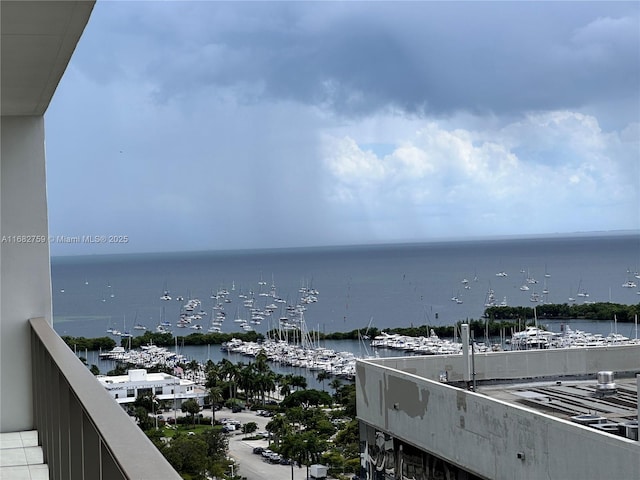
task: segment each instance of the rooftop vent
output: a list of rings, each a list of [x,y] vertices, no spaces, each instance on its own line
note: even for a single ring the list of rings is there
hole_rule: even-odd
[[[582,425],[586,425],[591,426],[597,424],[602,424],[607,422],[606,418],[601,416],[590,414],[584,414],[582,415],[572,416],[571,421],[578,423]]]
[[[638,441],[638,421],[631,421],[623,424],[621,426],[624,431],[624,436],[629,439]]]
[[[597,373],[596,396],[602,396],[615,394],[617,390],[616,385],[614,382],[614,373],[611,371],[601,371]]]

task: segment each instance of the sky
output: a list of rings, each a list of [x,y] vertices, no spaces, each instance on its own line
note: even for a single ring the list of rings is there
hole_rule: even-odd
[[[640,2],[273,2],[153,1],[98,1],[45,116],[49,221],[52,255],[270,248],[386,243],[629,230],[640,231]],[[81,237],[80,243],[65,243],[61,237]]]

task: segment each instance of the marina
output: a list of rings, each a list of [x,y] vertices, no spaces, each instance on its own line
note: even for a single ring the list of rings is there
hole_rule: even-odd
[[[193,334],[254,332],[266,338],[262,343],[231,341],[222,353],[217,345],[184,345],[180,342],[167,349],[155,346],[111,352],[92,352],[87,361],[107,370],[114,360],[124,360],[145,368],[191,362],[219,361],[223,356],[241,362],[263,349],[277,370],[307,372],[310,379],[319,371],[349,378],[356,358],[414,355],[459,355],[463,347],[458,338],[440,338],[432,331],[423,337],[409,337],[388,332],[390,328],[421,326],[431,329],[482,318],[486,309],[512,306],[541,307],[547,304],[588,305],[599,300],[634,306],[640,299],[634,286],[640,265],[640,239],[633,235],[550,238],[270,250],[64,257],[52,259],[54,327],[60,335],[93,338],[107,335],[121,343],[149,332],[170,333],[177,338]],[[637,342],[637,323],[580,319],[551,320],[546,318],[534,324],[539,329],[525,328],[533,320],[522,318],[522,326],[497,338],[475,338],[473,352],[484,353],[513,349],[590,347]],[[320,339],[320,333],[347,332],[357,330],[364,332],[359,340],[328,342]],[[371,326],[377,328],[376,338],[366,338]]]
[[[635,283],[640,265],[640,238],[632,235],[526,239],[294,249],[118,255],[52,258],[54,328],[62,335],[99,337],[110,327],[137,336],[145,331],[226,332],[256,331],[263,334],[273,329],[294,330],[302,315],[311,330],[323,332],[341,332],[365,328],[373,317],[373,326],[379,329],[417,325],[444,326],[471,319],[479,319],[488,307],[540,306],[550,304],[586,305],[595,302],[610,302],[629,305],[640,303],[639,289],[624,285]]]
[[[463,344],[456,339],[440,339],[432,329],[429,337],[404,335],[383,332],[372,339],[361,338],[358,342],[334,342],[334,348],[330,348],[313,339],[311,334],[302,328],[297,344],[284,339],[267,339],[263,341],[245,341],[234,338],[218,347],[214,345],[203,347],[186,347],[178,348],[177,341],[174,350],[154,345],[144,345],[137,349],[127,349],[118,345],[108,352],[99,352],[99,359],[103,362],[114,362],[138,368],[162,367],[180,371],[179,375],[200,383],[205,381],[204,365],[207,360],[216,360],[210,350],[221,352],[216,359],[231,358],[241,362],[245,357],[254,358],[262,351],[270,363],[278,370],[289,368],[302,374],[312,381],[320,371],[332,376],[347,380],[354,380],[356,359],[361,359],[396,356],[433,355],[463,355]],[[471,342],[473,352],[485,354],[507,350],[560,349],[607,347],[627,345],[640,345],[637,333],[637,322],[636,318],[636,335],[632,338],[613,332],[606,335],[576,330],[567,325],[563,326],[562,332],[554,332],[534,326],[530,326],[514,333],[502,343],[491,340]],[[186,371],[182,367],[195,360],[197,368]]]

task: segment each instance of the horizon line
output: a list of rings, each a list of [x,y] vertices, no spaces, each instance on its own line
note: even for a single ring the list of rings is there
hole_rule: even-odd
[[[50,258],[81,257],[98,257],[154,254],[158,255],[186,253],[227,252],[246,252],[292,250],[347,248],[397,246],[411,246],[444,243],[457,243],[487,241],[501,241],[535,239],[551,239],[612,236],[612,237],[640,235],[640,229],[636,230],[605,230],[582,232],[564,232],[533,234],[508,234],[485,236],[455,237],[438,237],[422,240],[400,240],[381,242],[333,244],[311,245],[300,245],[268,247],[224,248],[172,250],[157,250],[99,253],[87,253],[49,254]]]

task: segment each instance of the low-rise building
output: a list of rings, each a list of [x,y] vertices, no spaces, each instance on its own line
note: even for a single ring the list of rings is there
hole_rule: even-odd
[[[200,405],[203,405],[206,394],[205,389],[190,380],[184,379],[165,373],[148,373],[146,369],[129,369],[127,375],[113,376],[97,376],[98,380],[115,400],[120,404],[133,403],[139,395],[153,394],[158,401],[174,401],[174,408],[179,409],[184,401],[190,399],[196,399]]]

